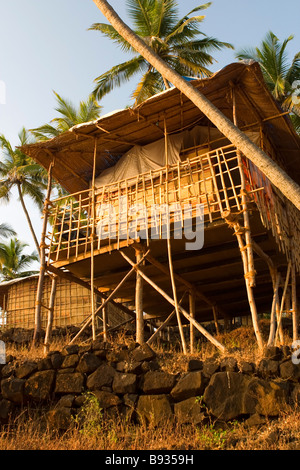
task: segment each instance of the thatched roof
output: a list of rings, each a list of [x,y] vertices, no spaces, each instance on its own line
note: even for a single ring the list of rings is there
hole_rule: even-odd
[[[94,121],[75,126],[63,134],[49,141],[23,146],[22,151],[48,170],[53,154],[56,158],[52,176],[70,193],[88,189],[92,176],[95,139],[97,137],[97,162],[96,175],[106,168],[115,164],[122,155],[135,145],[145,145],[163,137],[164,119],[166,120],[168,132],[176,132],[191,127],[196,123],[207,124],[207,119],[199,109],[175,87],[150,98],[138,106],[110,113]],[[232,105],[231,86],[235,85],[237,92],[237,103],[238,124],[241,129],[252,124],[264,122],[264,130],[280,155],[286,170],[296,182],[300,183],[300,139],[295,132],[288,115],[282,115],[274,119],[283,112],[266,87],[259,65],[255,62],[250,64],[234,63],[227,66],[209,78],[190,81],[190,82],[232,121]]]

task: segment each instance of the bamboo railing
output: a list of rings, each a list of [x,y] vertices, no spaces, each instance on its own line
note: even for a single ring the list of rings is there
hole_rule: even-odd
[[[72,262],[90,256],[92,235],[95,227],[97,235],[93,237],[93,249],[100,254],[103,249],[110,251],[129,245],[132,240],[144,238],[148,245],[151,238],[159,239],[166,238],[166,216],[170,215],[171,233],[176,239],[176,230],[183,228],[186,219],[195,219],[197,212],[197,206],[201,205],[205,223],[212,223],[221,219],[224,213],[243,213],[242,194],[241,170],[237,150],[232,144],[203,153],[203,149],[182,152],[180,161],[176,165],[171,165],[97,188],[79,192],[50,201],[47,208],[48,216],[52,226],[51,232],[47,234],[47,262],[63,266],[72,258]],[[297,269],[300,269],[300,259],[299,242],[300,227],[291,204],[278,192],[253,164],[243,159],[248,203],[255,203],[260,213],[262,221],[266,228],[271,230],[281,250],[287,253],[291,251],[291,223],[297,232],[292,243]],[[288,225],[286,213],[287,206],[291,219]],[[167,215],[164,211],[167,204],[170,210]]]

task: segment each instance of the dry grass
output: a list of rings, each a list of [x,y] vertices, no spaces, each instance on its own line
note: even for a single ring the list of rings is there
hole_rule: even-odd
[[[167,423],[160,427],[154,428],[150,426],[136,425],[116,420],[104,421],[101,414],[90,417],[84,425],[80,427],[74,422],[66,432],[62,433],[55,432],[47,427],[39,412],[22,413],[13,423],[4,427],[0,433],[0,450],[132,450],[271,450],[300,450],[300,410],[290,410],[290,413],[282,414],[277,420],[269,421],[259,428],[255,427],[248,428],[243,422],[235,421],[222,426],[216,423],[211,422],[201,425],[182,425]]]
[[[44,417],[44,409],[31,410],[25,409],[11,422],[0,429],[0,450],[127,450],[281,450],[300,449],[300,409],[283,410],[278,419],[268,420],[258,427],[247,427],[246,422],[240,421],[223,424],[209,420],[200,425],[180,425],[174,422],[166,423],[160,427],[154,428],[150,425],[134,424],[123,419],[104,420],[101,412],[95,402],[91,401],[80,424],[75,419],[67,431],[59,433],[48,427]],[[178,346],[152,345],[158,356],[158,361],[162,369],[172,373],[186,372],[188,360],[192,357],[202,360],[216,354],[216,350],[210,343],[203,343],[193,355],[183,356]],[[252,328],[244,327],[219,336],[218,340],[230,348],[230,355],[257,363],[261,358],[261,353],[258,352]],[[19,360],[33,360],[43,356],[43,347],[33,350],[26,348],[9,346],[6,353],[14,355]],[[134,340],[122,333],[112,339],[114,345],[128,345]],[[51,350],[61,349],[68,341],[69,337],[66,341],[58,340],[52,344]]]

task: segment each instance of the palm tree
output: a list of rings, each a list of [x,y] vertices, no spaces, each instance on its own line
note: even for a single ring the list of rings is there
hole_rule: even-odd
[[[30,266],[34,261],[38,261],[38,254],[34,252],[30,254],[23,254],[24,249],[28,246],[28,244],[21,242],[15,238],[11,238],[7,243],[0,243],[0,277],[4,280],[8,280],[17,278],[21,277],[25,277],[37,273],[37,271],[30,270],[26,272],[24,269]]]
[[[46,124],[31,130],[32,133],[35,138],[40,141],[44,141],[57,136],[78,124],[83,123],[97,119],[100,116],[101,108],[94,97],[90,96],[86,101],[81,101],[77,109],[72,103],[66,100],[54,91],[57,102],[57,107],[54,109],[59,113],[59,117],[54,118],[51,122],[56,125]]]
[[[128,13],[133,22],[135,32],[149,47],[178,73],[183,76],[202,77],[212,75],[208,68],[214,61],[211,52],[227,47],[234,48],[229,44],[207,36],[199,30],[199,24],[204,20],[205,16],[191,16],[192,14],[208,8],[211,2],[196,7],[179,20],[178,2],[174,0],[127,0]],[[93,94],[97,99],[101,99],[104,95],[110,92],[114,87],[131,80],[134,75],[140,74],[141,78],[132,95],[136,104],[142,102],[147,98],[170,87],[171,82],[162,75],[141,55],[135,55],[132,59],[115,66],[95,79],[96,85]],[[113,41],[125,52],[136,53],[135,49],[119,34],[113,26],[103,23],[95,23],[89,29],[98,31]],[[198,39],[201,34],[202,38]]]
[[[45,181],[45,172],[40,165],[37,164],[27,156],[18,148],[13,148],[9,141],[5,137],[4,135],[0,135],[0,147],[3,151],[0,162],[0,198],[8,203],[12,195],[13,188],[17,189],[18,195],[30,229],[36,247],[39,253],[39,245],[29,214],[25,204],[24,196],[29,196],[37,205],[41,209],[43,205],[44,190],[46,186]],[[20,146],[29,143],[29,133],[23,128],[19,134]]]
[[[1,223],[0,226],[0,237],[4,237],[5,238],[9,237],[16,236],[16,232],[12,229],[10,225],[5,223]]]
[[[297,52],[290,63],[287,52],[287,47],[289,43],[295,37],[291,35],[281,43],[276,35],[270,31],[262,42],[260,47],[245,49],[238,52],[236,56],[239,60],[254,60],[259,63],[266,83],[273,96],[279,103],[283,109],[292,113],[291,117],[296,130],[300,131],[300,102],[299,98],[295,100],[297,90],[299,95],[300,65],[300,52]]]

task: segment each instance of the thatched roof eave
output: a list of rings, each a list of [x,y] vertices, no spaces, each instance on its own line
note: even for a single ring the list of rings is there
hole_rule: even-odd
[[[164,119],[169,133],[179,132],[183,129],[191,127],[197,123],[207,124],[208,120],[199,109],[176,88],[171,88],[148,99],[136,107],[119,110],[107,114],[94,121],[77,125],[66,132],[50,140],[24,146],[21,150],[47,169],[54,157],[55,161],[53,176],[68,192],[73,193],[89,188],[89,182],[92,178],[95,141],[97,146],[97,176],[106,168],[115,164],[122,155],[135,145],[145,145],[163,137],[164,133]],[[263,124],[264,131],[268,136],[274,147],[280,154],[286,171],[300,184],[300,139],[295,132],[289,116],[285,115],[266,87],[259,65],[255,63],[246,64],[241,62],[228,65],[208,78],[191,81],[192,85],[198,89],[228,118],[232,120],[232,85],[237,89],[237,112],[240,128]]]

